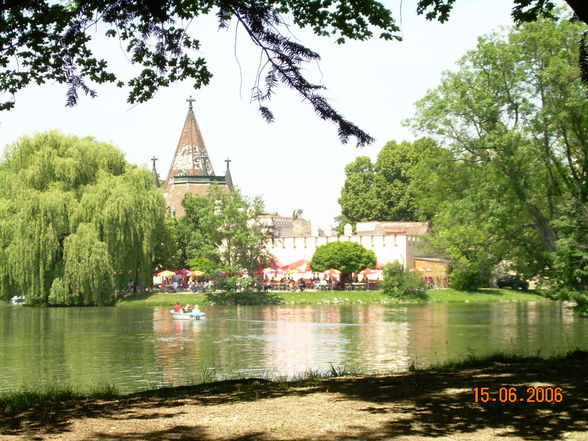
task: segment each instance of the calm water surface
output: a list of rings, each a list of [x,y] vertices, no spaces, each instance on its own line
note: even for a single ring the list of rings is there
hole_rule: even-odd
[[[578,317],[560,302],[529,302],[525,303],[396,305],[252,306],[234,308],[216,306],[202,309],[210,316],[206,321],[172,321],[167,308],[128,307],[108,308],[37,308],[0,306],[0,390],[58,382],[69,384],[81,389],[89,389],[102,383],[113,384],[122,392],[241,375],[294,375],[314,370],[326,371],[332,366],[371,372],[405,371],[412,362],[424,366],[439,361],[460,358],[469,353],[484,354],[495,350],[512,351],[522,354],[551,354],[577,348],[588,348],[588,319]]]

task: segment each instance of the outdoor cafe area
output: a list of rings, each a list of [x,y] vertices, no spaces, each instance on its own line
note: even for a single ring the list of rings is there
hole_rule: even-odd
[[[203,280],[204,272],[200,271],[193,271],[185,269],[181,269],[179,270],[164,270],[154,274],[153,281],[154,288],[158,288],[165,292],[175,293],[188,290],[193,292],[204,291],[208,290],[211,285],[209,281]]]
[[[342,285],[338,282],[325,283],[323,284],[311,281],[305,282],[304,286],[300,290],[300,284],[296,283],[292,284],[287,281],[271,281],[265,284],[264,290],[269,291],[289,291],[294,292],[303,290],[304,291],[331,291],[340,290],[355,291],[378,290],[380,289],[380,282],[376,281],[364,282],[359,282],[345,283]]]
[[[380,289],[380,282],[383,280],[382,271],[378,269],[365,269],[357,274],[353,274],[346,280],[342,282],[340,270],[332,269],[322,272],[313,272],[310,267],[310,262],[306,260],[302,259],[287,265],[265,268],[255,273],[263,277],[264,291],[327,291],[340,290],[355,291],[376,290]]]
[[[243,273],[242,278],[254,278],[258,291],[288,291],[292,292],[301,291],[329,291],[340,290],[353,291],[380,290],[380,284],[383,279],[382,270],[378,269],[366,269],[356,274],[351,275],[342,282],[340,270],[332,269],[322,272],[312,272],[310,266],[310,261],[300,260],[287,265],[264,268],[252,274]],[[185,269],[171,271],[165,270],[154,274],[153,283],[155,288],[170,293],[176,293],[181,291],[204,292],[214,290],[214,280],[210,280],[203,271],[192,271]]]

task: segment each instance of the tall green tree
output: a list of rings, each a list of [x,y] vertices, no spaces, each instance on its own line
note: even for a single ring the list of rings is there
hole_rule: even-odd
[[[431,138],[421,138],[412,142],[404,141],[400,143],[389,141],[378,154],[375,166],[376,172],[375,188],[376,196],[379,202],[378,206],[381,210],[379,217],[374,219],[393,221],[410,221],[423,220],[418,215],[414,195],[409,191],[412,178],[413,169],[425,154],[435,155],[440,149]]]
[[[404,141],[400,143],[389,141],[378,154],[375,164],[367,156],[360,156],[353,162],[347,165],[345,169],[346,179],[342,188],[339,202],[344,219],[352,223],[367,221],[413,221],[422,219],[417,210],[413,194],[409,191],[412,174],[412,170],[423,156],[427,154],[436,154],[440,149],[431,138],[423,138],[412,142]]]
[[[17,293],[25,296],[28,303],[60,305],[101,305],[113,302],[115,288],[124,289],[130,280],[148,287],[151,283],[156,235],[164,219],[165,206],[161,192],[154,187],[150,173],[127,163],[122,152],[114,147],[91,139],[62,135],[56,132],[49,132],[30,137],[25,137],[8,147],[0,168],[0,188],[4,189],[0,197],[0,296],[5,299]]]
[[[486,231],[484,240],[491,249],[490,240],[502,244],[501,248],[527,249],[527,259],[555,278],[556,266],[552,262],[567,258],[560,255],[560,246],[568,234],[557,224],[563,219],[582,219],[576,215],[584,210],[588,201],[588,104],[577,65],[578,51],[576,36],[586,26],[565,20],[555,21],[541,20],[512,29],[507,35],[493,34],[479,39],[478,47],[464,56],[458,63],[459,71],[445,73],[439,86],[417,103],[417,115],[410,121],[416,132],[430,134],[451,151],[451,158],[459,164],[469,187],[441,196],[437,204],[443,207],[443,214],[434,220],[440,235],[458,237],[465,224],[479,232]],[[562,265],[577,266],[573,272],[580,279],[566,281],[569,286],[588,281],[583,275],[587,261],[575,258]],[[453,176],[442,173],[438,175],[441,188],[450,189]],[[434,185],[421,186],[422,192],[435,194]],[[576,251],[585,256],[581,240],[576,242]],[[463,249],[482,249],[471,243]],[[481,236],[477,235],[463,237],[462,242]]]
[[[509,189],[505,178],[496,170],[485,165],[456,159],[448,149],[423,158],[413,170],[410,191],[418,202],[419,211],[432,220],[433,236],[422,238],[428,253],[454,259],[454,271],[479,274],[473,280],[486,285],[494,268],[502,261],[509,261],[517,271],[531,278],[541,272],[549,262],[549,255],[544,249],[529,217],[520,215],[521,205]]]
[[[341,191],[341,196],[338,201],[341,207],[342,216],[339,221],[355,223],[363,221],[368,221],[376,219],[381,210],[378,205],[378,201],[375,188],[376,174],[374,167],[369,157],[365,156],[359,156],[351,163],[345,167],[345,172],[346,178]]]
[[[182,201],[186,214],[180,221],[184,223],[184,231],[187,231],[187,255],[192,264],[206,266],[191,268],[221,273],[236,274],[246,270],[250,275],[269,263],[271,257],[265,248],[271,238],[269,233],[262,224],[257,222],[257,217],[264,212],[263,201],[259,198],[250,199],[243,196],[237,188],[231,193],[222,192],[219,186],[214,186],[208,194],[200,196],[188,194]]]
[[[186,252],[187,244],[187,240],[189,233],[184,223],[179,219],[168,213],[163,223],[157,233],[158,240],[156,244],[154,265],[156,269],[162,270],[169,269],[177,269],[187,267],[188,258]]]

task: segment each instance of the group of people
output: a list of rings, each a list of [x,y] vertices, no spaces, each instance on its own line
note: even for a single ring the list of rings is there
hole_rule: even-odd
[[[174,308],[174,312],[179,313],[188,313],[199,310],[198,309],[197,305],[193,306],[191,304],[187,304],[184,306],[179,302],[177,302]]]
[[[334,279],[333,280],[316,277],[312,279],[303,279],[295,280],[292,278],[287,277],[281,280],[271,279],[266,281],[263,286],[263,290],[266,292],[277,286],[284,288],[289,291],[298,291],[302,292],[307,289],[325,290],[328,287],[334,289],[340,283]]]
[[[199,283],[194,280],[191,280],[188,286],[191,292],[195,293],[198,292],[205,292],[209,289],[211,282],[204,281]]]
[[[211,282],[205,281],[199,282],[193,279],[188,282],[187,288],[194,293],[201,292],[205,292],[209,290],[212,285],[212,280]],[[175,280],[165,286],[165,290],[168,292],[176,293],[180,291],[184,287],[181,283]]]

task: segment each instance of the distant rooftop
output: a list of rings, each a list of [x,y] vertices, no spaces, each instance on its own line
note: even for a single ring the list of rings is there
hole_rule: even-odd
[[[404,222],[382,221],[373,221],[371,222],[358,222],[356,225],[356,234],[361,235],[385,235],[398,234],[419,235],[426,234],[429,230],[429,222]]]

